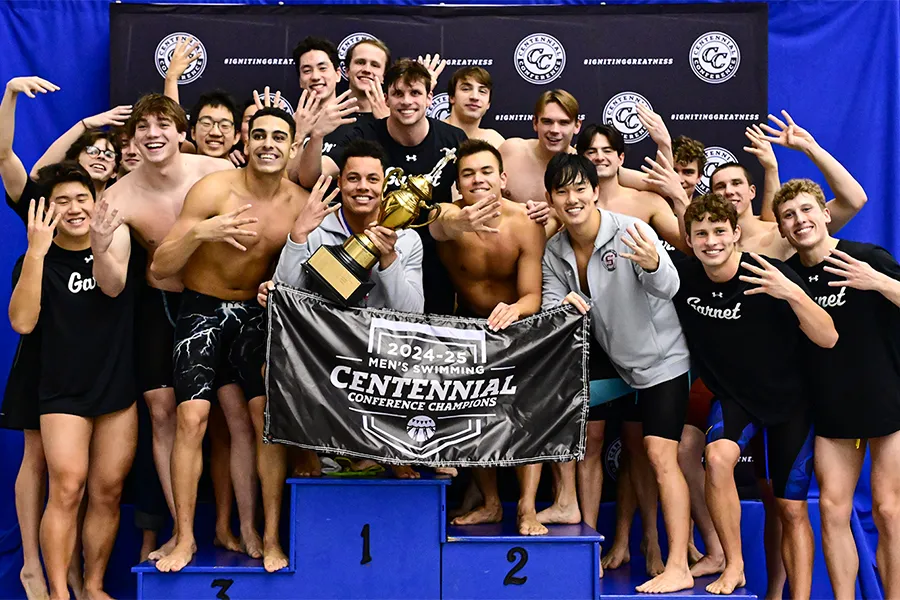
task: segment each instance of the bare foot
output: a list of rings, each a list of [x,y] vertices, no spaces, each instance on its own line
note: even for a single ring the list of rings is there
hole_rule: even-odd
[[[228,529],[216,533],[213,543],[214,546],[232,552],[243,552],[240,540],[232,533],[230,529]]]
[[[693,565],[700,561],[704,555],[697,548],[693,541],[689,541],[688,546],[688,564]]]
[[[418,479],[422,476],[410,466],[406,465],[395,465],[391,467],[395,478],[404,479]]]
[[[168,541],[155,551],[149,553],[148,560],[154,561],[164,558],[170,554],[177,544],[177,535],[173,534],[171,538]]]
[[[458,470],[454,467],[435,467],[435,473],[439,475],[446,475],[450,477],[456,477],[458,474]]]
[[[645,557],[647,574],[651,577],[656,577],[663,573],[665,569],[665,565],[662,559],[661,550],[658,541],[654,540],[652,543],[644,540],[641,545],[641,550]]]
[[[144,530],[142,540],[142,545],[140,551],[140,562],[144,562],[148,560],[151,552],[156,548],[157,540],[157,532],[150,530]]]
[[[722,573],[726,567],[724,556],[717,558],[710,555],[706,555],[692,566],[690,570],[693,577],[700,577],[713,574]]]
[[[531,512],[526,512],[518,514],[517,523],[520,536],[521,535],[534,536],[547,534],[549,530],[543,524],[538,521],[535,513]]]
[[[318,455],[313,451],[302,449],[297,451],[296,457],[297,459],[293,468],[293,477],[317,477],[321,475],[321,464]]]
[[[746,582],[743,570],[730,570],[727,567],[720,577],[715,581],[706,587],[706,591],[713,594],[724,594],[722,595],[732,594],[736,588],[745,586]]]
[[[460,506],[448,513],[449,517],[452,519],[462,516],[472,511],[483,504],[483,496],[475,483],[470,481],[463,496]]]
[[[271,544],[266,544],[263,554],[263,562],[265,570],[270,573],[286,568],[289,562],[279,543],[276,542]]]
[[[608,553],[602,558],[601,565],[603,569],[616,569],[630,562],[630,550],[627,544],[628,543],[622,544],[615,543]]]
[[[674,568],[669,568],[659,575],[641,585],[636,587],[636,591],[640,593],[669,593],[687,589],[693,588],[694,582],[689,570],[686,569],[682,570]]]
[[[537,513],[536,517],[539,522],[545,524],[576,524],[581,522],[581,514],[578,505],[574,504],[566,506],[554,503],[548,508]]]
[[[165,557],[159,560],[156,564],[156,568],[161,572],[177,572],[184,568],[192,559],[197,549],[195,543],[189,544],[179,544]]]
[[[503,513],[502,506],[498,504],[496,505],[479,507],[465,514],[453,519],[452,524],[457,525],[469,525],[491,523],[499,523],[502,519]]]
[[[85,587],[84,590],[84,600],[115,600],[103,590],[99,588],[93,589]]]
[[[263,554],[263,543],[261,538],[254,528],[250,527],[245,531],[242,530],[242,540],[241,538],[242,551],[252,558],[262,558]]]
[[[49,595],[48,590],[40,564],[35,568],[31,568],[23,567],[20,573],[20,581],[26,593],[27,600],[49,600]]]

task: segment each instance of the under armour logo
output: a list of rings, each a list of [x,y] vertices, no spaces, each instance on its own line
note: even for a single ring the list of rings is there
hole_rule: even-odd
[[[417,160],[417,155],[406,155],[406,161],[408,162],[413,161],[413,162]]]
[[[723,293],[721,292],[712,292],[712,295],[715,299],[716,297],[720,298],[723,298]]]
[[[814,275],[809,277],[809,282],[817,282],[819,278],[818,275]]]
[[[93,255],[92,255],[85,257],[85,263],[91,263],[93,260]]]

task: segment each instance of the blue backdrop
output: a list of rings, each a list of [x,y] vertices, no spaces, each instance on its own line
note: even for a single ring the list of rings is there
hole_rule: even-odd
[[[769,2],[769,112],[787,109],[799,124],[811,131],[818,141],[848,167],[868,192],[869,204],[842,233],[844,237],[882,244],[896,255],[900,249],[900,230],[897,226],[895,192],[900,186],[898,179],[900,127],[900,0],[870,1],[791,1]],[[108,109],[109,71],[109,43],[108,0],[7,0],[0,3],[0,84],[15,76],[39,75],[61,86],[60,92],[34,100],[21,96],[18,106],[15,151],[29,167],[55,138],[79,119]],[[13,485],[21,455],[21,434],[0,431],[0,581],[10,582],[8,570],[15,565],[10,556],[19,546],[15,515]],[[20,221],[9,212],[0,211],[0,224],[4,242],[0,248],[0,298],[9,298],[9,276],[13,262],[25,249],[25,237]],[[804,176],[825,183],[803,154],[777,150],[783,179]],[[6,319],[0,319],[0,383],[4,382],[17,340]],[[859,508],[870,507],[870,501],[863,494],[858,501]],[[415,3],[389,0],[375,3],[407,5]],[[495,2],[505,4],[528,4],[541,2]],[[131,527],[130,521],[123,519],[123,527]],[[272,3],[256,0],[245,4]]]

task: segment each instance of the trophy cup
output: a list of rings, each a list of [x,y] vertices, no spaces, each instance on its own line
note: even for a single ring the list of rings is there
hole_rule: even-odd
[[[369,273],[379,258],[379,252],[366,234],[356,234],[349,238],[341,245],[323,246],[316,250],[303,266],[306,272],[318,284],[316,290],[346,306],[356,306],[375,285],[369,279]],[[431,202],[434,185],[446,165],[455,160],[456,149],[446,149],[444,155],[428,175],[409,175],[400,188],[383,196],[378,224],[393,230],[422,227],[431,224],[440,214],[440,206]],[[391,167],[385,173],[384,189],[393,174],[400,178],[405,174],[401,168]],[[429,217],[424,223],[412,224],[417,220],[422,209],[430,211]]]

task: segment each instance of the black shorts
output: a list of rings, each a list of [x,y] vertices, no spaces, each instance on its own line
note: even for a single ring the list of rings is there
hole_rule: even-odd
[[[173,357],[175,369],[174,384],[177,403],[198,399],[212,402],[216,397],[216,386],[232,380],[238,382],[248,400],[266,395],[262,371],[265,360],[266,331],[265,326],[265,311],[255,299],[244,301],[228,301],[186,290],[182,295],[181,310],[176,324]]]
[[[40,376],[41,336],[39,330],[35,329],[31,334],[20,336],[13,364],[9,374],[0,412],[0,428],[23,431],[40,429],[40,410],[38,398],[38,387]]]
[[[787,422],[764,428],[735,401],[715,399],[712,406],[707,434],[707,445],[724,438],[735,442],[743,452],[759,431],[763,434],[764,453],[755,453],[754,461],[765,462],[767,478],[771,481],[776,498],[806,501],[813,470],[813,459],[814,437],[810,412],[806,406],[801,407]]]
[[[141,291],[137,307],[138,321],[136,325],[136,353],[138,382],[141,392],[173,387],[174,370],[172,361],[175,331],[175,324],[178,318],[182,292],[170,292],[146,286]]]
[[[689,371],[670,380],[660,383],[648,388],[639,389],[637,393],[638,405],[640,409],[644,437],[653,436],[680,442],[687,413],[691,383]]]

